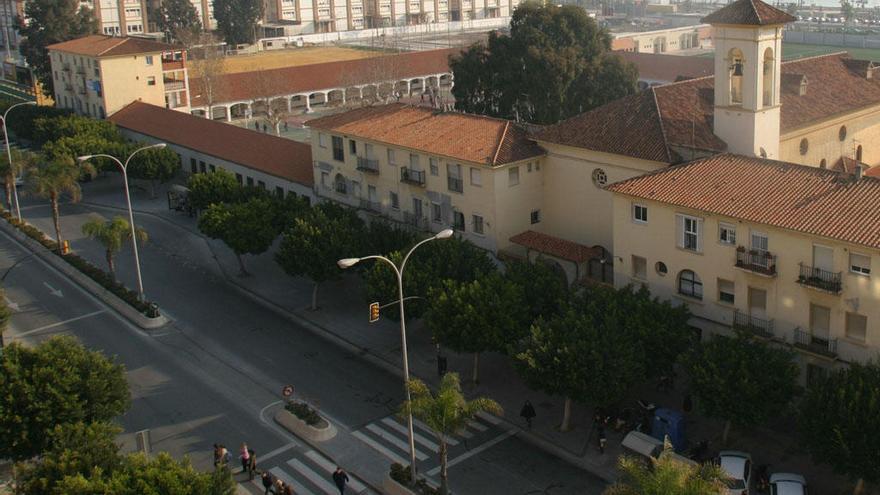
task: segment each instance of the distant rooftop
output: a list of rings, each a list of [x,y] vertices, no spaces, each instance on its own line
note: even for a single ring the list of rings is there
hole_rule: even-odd
[[[46,48],[50,50],[60,51],[93,57],[109,57],[140,54],[145,54],[182,49],[182,47],[141,38],[133,37],[118,37],[96,34],[50,45]]]

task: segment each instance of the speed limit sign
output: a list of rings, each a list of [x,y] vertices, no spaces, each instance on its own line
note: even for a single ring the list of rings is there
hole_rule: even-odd
[[[293,386],[291,385],[287,385],[283,388],[282,393],[284,397],[290,397],[293,393]]]

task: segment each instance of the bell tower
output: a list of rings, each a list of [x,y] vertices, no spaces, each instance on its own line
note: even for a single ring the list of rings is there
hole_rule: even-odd
[[[780,113],[780,80],[783,28],[786,23],[795,21],[794,17],[759,0],[738,0],[702,19],[713,26],[713,40],[715,48],[714,97],[714,133],[728,144],[729,151],[743,155],[779,159]]]

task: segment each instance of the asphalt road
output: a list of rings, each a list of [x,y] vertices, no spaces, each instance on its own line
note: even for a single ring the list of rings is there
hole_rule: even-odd
[[[154,218],[141,216],[139,222],[153,237],[141,254],[147,296],[157,301],[174,322],[151,335],[137,329],[36,258],[27,259],[10,272],[5,282],[8,299],[15,305],[10,337],[34,342],[53,334],[73,334],[88,346],[115,356],[126,365],[133,398],[131,409],[121,419],[124,447],[134,449],[133,432],[149,428],[154,451],[167,451],[176,456],[188,455],[199,469],[210,469],[212,443],[225,443],[234,454],[242,440],[257,451],[261,466],[296,482],[299,493],[330,493],[326,480],[337,459],[331,459],[278,428],[269,417],[284,384],[295,384],[297,394],[320,406],[323,413],[352,433],[340,449],[351,452],[343,458],[345,468],[374,482],[382,476],[377,467],[406,454],[398,447],[403,435],[389,422],[402,399],[400,379],[252,302],[231,289],[204,260],[212,256],[201,241]],[[458,493],[514,494],[518,493],[599,494],[604,486],[600,480],[538,450],[489,421],[482,420],[450,451],[452,488]],[[0,234],[0,273],[27,254],[20,246]],[[436,477],[436,455],[431,451],[429,432],[422,430],[424,441],[416,445],[424,458],[419,469]],[[63,210],[73,214],[63,220],[65,228],[75,232],[90,213],[84,205],[64,205]],[[47,230],[48,208],[36,205],[26,208],[25,218]],[[134,286],[131,259],[123,253],[118,260],[118,269],[125,283]],[[101,258],[93,243],[84,242],[73,247],[97,261]],[[246,483],[247,489],[256,493],[256,486]]]

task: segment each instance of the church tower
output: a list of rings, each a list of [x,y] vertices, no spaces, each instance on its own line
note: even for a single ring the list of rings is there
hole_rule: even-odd
[[[779,159],[780,119],[780,78],[783,30],[785,23],[796,21],[794,17],[759,0],[738,0],[702,19],[713,26],[713,42],[715,47],[714,94],[714,133],[728,144],[728,151],[749,156],[760,156],[773,159]]]

